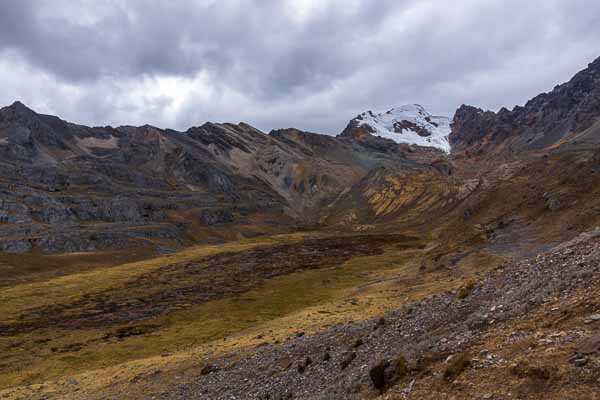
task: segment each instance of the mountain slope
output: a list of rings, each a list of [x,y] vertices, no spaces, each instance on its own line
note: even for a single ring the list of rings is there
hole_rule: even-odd
[[[550,92],[538,95],[522,106],[515,107],[512,111],[503,108],[496,113],[464,105],[457,110],[452,123],[452,132],[449,137],[454,150],[461,151],[467,150],[471,152],[504,153],[518,152],[526,150],[545,150],[568,142],[574,144],[585,142],[596,144],[600,143],[600,125],[598,124],[600,115],[600,57],[577,74],[568,82],[557,86]]]
[[[47,252],[81,251],[142,246],[167,250],[194,243],[229,240],[261,234],[294,230],[299,225],[307,226],[318,219],[313,210],[332,200],[342,191],[363,177],[373,167],[383,161],[401,164],[408,162],[399,147],[380,143],[362,143],[290,129],[275,131],[268,135],[246,124],[219,124],[209,123],[180,132],[148,126],[97,127],[91,128],[66,122],[56,117],[38,114],[18,102],[0,110],[0,188],[2,192],[0,206],[0,251],[19,252],[41,250]]]

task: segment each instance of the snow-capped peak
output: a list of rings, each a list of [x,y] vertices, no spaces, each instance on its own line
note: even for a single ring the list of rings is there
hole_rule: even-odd
[[[434,116],[430,114],[420,105],[415,104],[394,108],[384,113],[374,114],[371,110],[358,115],[354,120],[357,126],[368,126],[373,135],[390,139],[398,143],[403,143],[428,147],[434,147],[449,153],[451,148],[448,139],[450,131],[450,118],[442,116]]]

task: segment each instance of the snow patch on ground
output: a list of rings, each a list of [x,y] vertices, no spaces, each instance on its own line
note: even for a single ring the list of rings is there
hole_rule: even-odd
[[[356,118],[359,126],[367,125],[374,130],[373,135],[393,140],[398,143],[403,143],[428,147],[435,147],[449,154],[451,148],[449,143],[448,136],[451,130],[450,125],[450,118],[442,116],[434,116],[430,114],[421,106],[417,104],[413,104],[391,109],[385,113],[375,114],[371,111],[364,112]],[[413,129],[407,128],[398,129],[404,120],[421,128],[429,133],[429,136],[423,136]]]

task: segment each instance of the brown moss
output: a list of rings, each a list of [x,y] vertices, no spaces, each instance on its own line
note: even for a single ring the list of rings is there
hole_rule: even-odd
[[[356,353],[352,352],[348,353],[343,357],[343,358],[340,364],[341,369],[343,370],[347,368],[350,364],[356,357]]]
[[[470,292],[471,293],[475,286],[477,282],[473,279],[470,279],[462,285],[461,286],[458,291],[457,296],[458,299],[464,299],[469,296]]]
[[[398,355],[393,359],[387,372],[387,381],[390,386],[394,384],[407,375],[409,370],[407,360],[402,355]]]
[[[512,374],[520,378],[528,378],[534,380],[547,380],[551,379],[555,372],[554,368],[547,366],[534,366],[530,365],[528,361],[524,359],[521,359],[511,366],[510,370]]]
[[[444,379],[448,381],[452,381],[467,369],[471,364],[471,360],[469,356],[465,353],[456,353],[452,358],[446,368],[444,372]]]

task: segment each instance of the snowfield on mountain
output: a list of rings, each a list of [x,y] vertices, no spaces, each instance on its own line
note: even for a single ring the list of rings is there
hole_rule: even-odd
[[[359,126],[366,126],[371,129],[373,135],[393,140],[398,143],[428,147],[434,147],[449,153],[451,148],[448,138],[451,131],[450,125],[451,119],[444,116],[435,116],[426,111],[421,105],[415,104],[393,108],[385,113],[375,114],[371,111],[364,112],[356,117]]]

